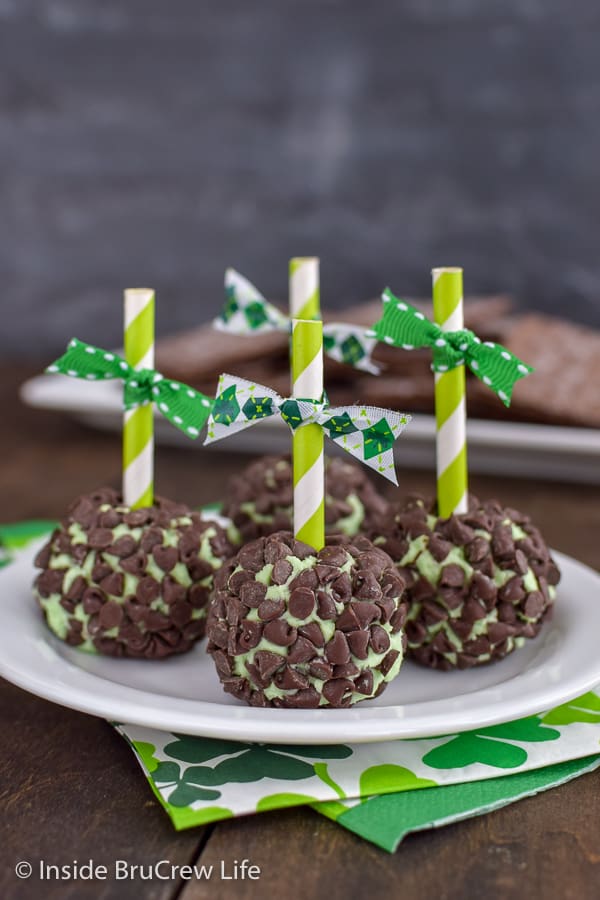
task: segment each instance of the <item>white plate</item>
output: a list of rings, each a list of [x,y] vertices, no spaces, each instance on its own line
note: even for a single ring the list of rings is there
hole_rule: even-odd
[[[555,479],[578,482],[600,483],[600,430],[497,421],[469,419],[467,426],[469,446],[469,469],[475,472]],[[47,376],[42,375],[27,381],[21,388],[21,398],[31,406],[67,412],[93,427],[120,432],[122,427],[122,391],[117,382],[85,382],[61,375]],[[404,467],[435,469],[435,421],[433,416],[416,414],[396,446],[397,462]],[[288,452],[290,445],[289,428],[280,420],[264,420],[252,428],[239,433],[230,447],[237,452],[260,453]],[[189,439],[158,415],[155,428],[157,442],[193,446]],[[218,446],[217,452],[226,451],[229,441]],[[201,448],[201,440],[194,445]]]
[[[440,673],[405,662],[397,678],[378,699],[343,710],[298,710],[254,709],[235,701],[223,692],[202,642],[191,653],[161,661],[117,660],[88,654],[67,646],[49,632],[31,594],[34,555],[41,543],[37,541],[0,572],[0,595],[3,611],[0,639],[0,675],[31,692],[54,702],[112,720],[149,726],[175,732],[249,741],[304,744],[353,743],[431,736],[495,724],[542,711],[577,696],[600,683],[600,656],[597,637],[600,632],[600,575],[563,554],[555,554],[563,573],[553,621],[545,626],[539,637],[497,664],[461,672]]]

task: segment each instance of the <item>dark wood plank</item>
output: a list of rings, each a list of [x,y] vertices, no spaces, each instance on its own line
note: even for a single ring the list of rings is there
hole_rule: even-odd
[[[201,828],[177,834],[150,790],[129,747],[106,722],[47,703],[0,680],[0,713],[3,724],[0,734],[2,835],[2,867],[0,871],[0,895],[4,898],[63,900],[126,900],[140,897],[140,880],[72,881],[39,881],[39,860],[56,865],[93,861],[107,866],[112,875],[116,859],[146,865],[168,858],[175,864],[186,864],[193,858],[203,837]],[[178,887],[177,881],[154,881],[142,884],[146,900],[168,900]],[[32,863],[35,873],[26,881],[17,880],[13,866],[23,859]]]

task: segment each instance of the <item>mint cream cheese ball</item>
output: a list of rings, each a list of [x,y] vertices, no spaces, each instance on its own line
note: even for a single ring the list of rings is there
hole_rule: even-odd
[[[400,669],[406,640],[403,629],[407,610],[403,600],[404,582],[388,555],[365,538],[331,537],[320,552],[284,531],[246,543],[217,573],[207,623],[208,651],[212,656],[225,691],[253,706],[293,708],[344,707],[379,695]]]
[[[438,518],[432,504],[419,497],[411,497],[393,513],[384,534],[374,537],[374,542],[391,555],[404,579],[409,607],[406,629],[410,657],[429,667],[443,670],[468,668],[500,659],[537,635],[543,624],[551,615],[560,573],[541,534],[526,515],[492,500],[482,503],[471,495],[467,514]]]
[[[141,657],[155,659],[187,651],[204,635],[208,603],[213,584],[213,574],[234,551],[224,531],[217,523],[205,521],[187,506],[157,497],[152,507],[132,509],[124,505],[116,491],[105,487],[77,499],[34,561],[41,570],[34,583],[34,593],[50,628],[60,639],[83,650],[119,657]]]
[[[292,464],[290,456],[266,456],[254,461],[242,471],[231,478],[227,486],[223,514],[231,519],[234,527],[232,534],[241,543],[282,530],[292,530],[293,500]],[[351,536],[373,529],[389,511],[389,502],[380,495],[362,466],[347,459],[335,457],[325,459],[325,515],[327,532]]]

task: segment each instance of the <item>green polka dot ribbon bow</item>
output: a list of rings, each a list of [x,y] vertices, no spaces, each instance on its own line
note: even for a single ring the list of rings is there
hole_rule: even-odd
[[[46,373],[58,373],[91,381],[118,379],[124,383],[123,405],[125,410],[130,410],[153,401],[162,414],[188,437],[197,438],[211,411],[214,400],[180,382],[166,378],[160,373],[151,369],[134,369],[126,361],[116,354],[91,345],[74,338],[69,342],[66,353],[46,369]]]
[[[213,321],[213,325],[216,329],[238,335],[245,336],[273,331],[291,332],[291,319],[264,298],[254,285],[234,269],[228,268],[225,274],[225,285],[226,301],[220,316]],[[378,341],[367,335],[365,327],[341,323],[324,323],[323,328],[323,350],[330,358],[358,369],[377,375],[381,370],[370,357]]]
[[[318,424],[329,438],[347,452],[397,485],[393,454],[393,446],[412,416],[385,409],[367,406],[333,407],[324,402],[282,397],[268,387],[227,374],[222,374],[219,380],[218,391],[209,419],[204,443],[208,444],[231,435],[270,417],[280,417],[293,431],[307,424]]]
[[[490,342],[482,342],[472,331],[465,329],[452,332],[443,331],[438,325],[430,321],[419,311],[406,302],[394,296],[388,288],[381,294],[384,306],[382,317],[368,333],[381,342],[408,350],[429,346],[433,351],[433,371],[441,373],[465,364],[485,384],[493,390],[506,406],[510,405],[512,392],[516,381],[532,372],[533,368],[523,362],[503,346]]]

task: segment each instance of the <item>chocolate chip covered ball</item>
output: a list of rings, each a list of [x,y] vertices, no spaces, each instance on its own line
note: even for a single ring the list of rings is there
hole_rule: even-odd
[[[409,608],[406,630],[409,656],[427,666],[441,670],[463,669],[500,659],[538,634],[543,623],[551,615],[560,573],[541,534],[526,515],[492,500],[483,503],[470,496],[468,513],[439,519],[432,504],[419,497],[412,497],[393,513],[383,534],[374,538],[374,542],[390,554],[406,582],[406,592]]]
[[[232,553],[233,549],[223,529],[215,522],[207,522],[186,506],[157,497],[153,506],[133,510],[123,504],[117,492],[106,488],[79,498],[70,507],[67,515],[36,557],[35,564],[42,570],[34,582],[34,592],[50,628],[60,639],[83,650],[119,657],[161,658],[186,651],[204,634],[208,601],[213,585],[213,574]]]
[[[250,541],[217,574],[207,622],[208,651],[212,656],[225,691],[253,706],[293,708],[344,707],[380,695],[386,684],[397,675],[403,658],[406,606],[402,599],[404,583],[388,555],[362,536],[352,540],[342,536],[333,537],[320,552],[296,539],[287,531]]]
[[[292,529],[293,505],[292,463],[290,456],[265,456],[253,462],[244,470],[229,480],[222,514],[231,519],[239,537],[239,543],[245,543],[261,536]],[[374,528],[389,511],[389,503],[377,491],[362,466],[347,459],[335,457],[325,460],[325,516],[327,533],[337,533],[352,536]]]

